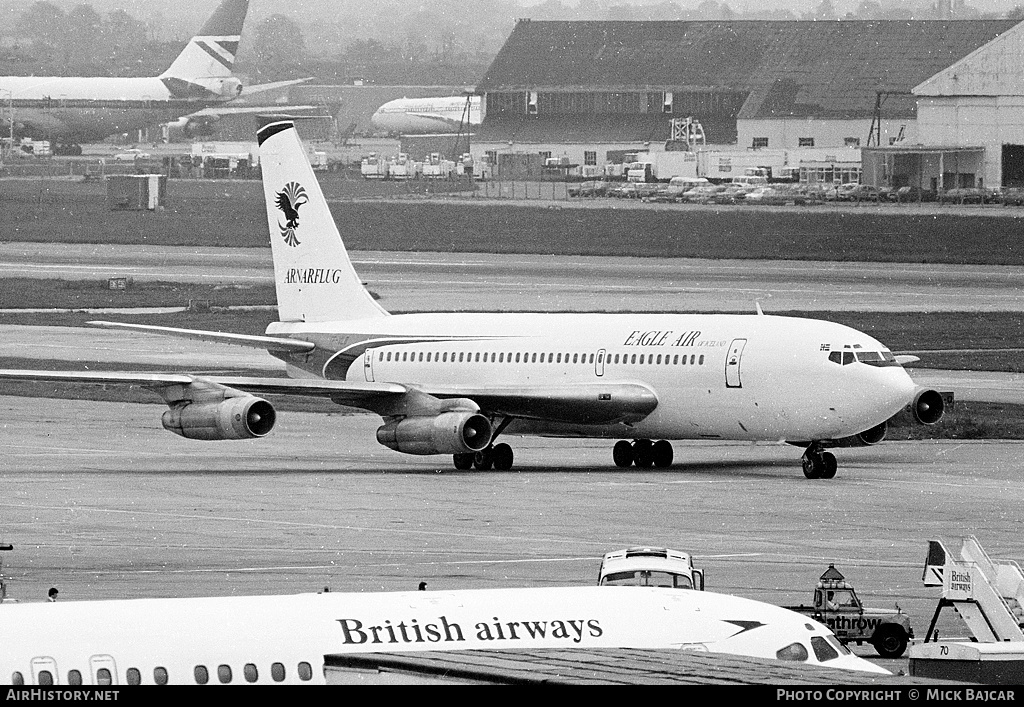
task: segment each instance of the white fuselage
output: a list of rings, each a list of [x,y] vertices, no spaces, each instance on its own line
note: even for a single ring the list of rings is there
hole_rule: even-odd
[[[371,116],[371,123],[376,129],[393,133],[412,134],[447,133],[455,132],[461,129],[465,131],[480,124],[482,119],[481,100],[480,96],[453,96],[430,98],[409,98],[397,99],[384,104]]]
[[[110,684],[167,682],[173,684],[220,683],[323,683],[326,656],[359,653],[530,648],[618,648],[685,649],[773,659],[780,657],[819,666],[886,672],[842,649],[827,628],[787,609],[733,596],[685,590],[624,587],[569,587],[381,593],[334,593],[282,596],[119,600],[0,605],[0,634],[8,638],[0,655],[0,675],[11,684],[101,684],[109,675]],[[825,641],[836,649],[821,653]]]
[[[194,96],[174,95],[159,77],[118,78],[106,77],[0,77],[0,102],[5,125],[11,114],[17,131],[35,138],[79,142],[102,139],[112,134],[131,131],[154,123],[170,121],[234,97],[226,79],[210,79],[204,82],[205,86],[219,92],[226,85],[227,95],[221,96],[215,93]]]
[[[885,346],[861,332],[831,322],[774,316],[685,314],[414,314],[332,324],[275,323],[267,334],[297,336],[335,354],[312,358],[302,365],[290,359],[292,375],[361,381],[406,383],[428,391],[504,387],[538,388],[596,383],[638,383],[651,389],[658,399],[653,413],[634,425],[570,425],[527,419],[515,421],[510,431],[555,435],[635,438],[773,440],[801,441],[840,438],[862,432],[888,419],[911,401],[916,387],[904,369],[894,362],[885,366],[835,362],[836,352],[886,352]]]

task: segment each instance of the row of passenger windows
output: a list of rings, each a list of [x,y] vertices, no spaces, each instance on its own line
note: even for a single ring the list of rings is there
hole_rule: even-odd
[[[704,365],[704,355],[621,354],[567,353],[499,353],[431,352],[381,352],[378,353],[378,362],[411,362],[472,363],[551,363],[594,364],[595,360],[599,363],[631,365],[635,364],[664,365]]]
[[[231,684],[235,677],[231,666],[222,664],[216,667],[216,680],[223,684]],[[207,684],[211,681],[210,670],[204,665],[196,665],[193,670],[193,679],[196,684]],[[284,663],[275,662],[270,665],[270,679],[275,682],[283,682],[288,675]],[[259,670],[254,663],[246,663],[242,669],[242,677],[246,683],[255,683],[259,681]],[[110,668],[97,668],[96,673],[96,684],[105,686],[114,684]],[[297,664],[296,673],[300,681],[310,681],[313,675],[311,664],[303,661]],[[127,668],[124,681],[129,685],[142,685],[142,672],[136,668]],[[165,685],[169,683],[169,674],[165,667],[154,667],[153,672],[153,682],[158,685]],[[66,684],[72,686],[83,685],[82,673],[78,670],[73,669],[68,671]],[[54,675],[48,670],[39,670],[38,675],[38,685],[54,685]],[[25,684],[23,673],[15,671],[12,675],[12,685],[20,686]]]

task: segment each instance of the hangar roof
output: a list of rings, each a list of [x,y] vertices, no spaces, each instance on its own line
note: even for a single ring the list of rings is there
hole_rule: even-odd
[[[479,92],[513,91],[733,90],[750,92],[739,118],[806,117],[860,118],[872,116],[877,91],[891,92],[884,109],[887,116],[913,116],[916,111],[911,89],[1018,24],[1016,20],[952,21],[747,21],[723,22],[653,21],[522,21],[518,23],[477,88]]]

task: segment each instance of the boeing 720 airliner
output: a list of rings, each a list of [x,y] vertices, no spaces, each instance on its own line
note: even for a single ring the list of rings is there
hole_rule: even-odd
[[[888,674],[885,670],[849,652],[826,627],[793,611],[752,600],[708,592],[648,587],[558,587],[409,592],[334,593],[275,596],[140,599],[0,605],[0,633],[6,640],[0,655],[0,680],[9,685],[233,684],[324,684],[326,664],[332,655],[461,650],[634,648],[687,650],[755,657],[816,666]]]
[[[941,394],[915,385],[896,357],[882,343],[854,329],[826,321],[758,314],[647,314],[445,313],[390,315],[361,284],[291,121],[278,121],[259,130],[258,138],[280,318],[261,337],[99,321],[96,325],[262,348],[286,363],[290,378],[227,377],[147,373],[0,371],[0,378],[135,385],[151,388],[170,406],[163,416],[164,428],[190,439],[231,440],[264,437],[275,426],[276,409],[258,394],[319,396],[381,415],[376,441],[396,451],[416,455],[451,454],[456,469],[507,470],[513,466],[513,448],[498,437],[515,434],[616,439],[611,457],[618,467],[670,467],[674,452],[670,440],[713,440],[784,441],[804,447],[803,470],[807,478],[833,478],[838,464],[828,447],[878,443],[884,437],[887,420],[910,404],[920,423],[936,423],[944,413]]]
[[[171,121],[208,107],[232,100],[242,91],[242,85],[232,72],[249,0],[223,0],[214,13],[165,72],[155,77],[44,77],[40,76],[0,77],[0,92],[9,111],[5,111],[5,123],[13,118],[16,132],[38,138],[44,138],[72,144],[95,140],[161,122]]]
[[[393,133],[410,134],[443,133],[457,131],[468,131],[480,124],[482,120],[482,97],[469,95],[441,97],[395,99],[380,106],[371,117],[371,124],[379,130]]]

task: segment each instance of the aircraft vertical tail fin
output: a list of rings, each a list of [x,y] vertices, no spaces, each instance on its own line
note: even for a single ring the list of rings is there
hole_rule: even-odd
[[[226,98],[233,98],[241,88],[241,83],[232,77],[235,59],[248,6],[250,0],[222,0],[215,12],[191,40],[171,65],[160,77],[175,96],[182,97],[201,96],[212,92]]]
[[[266,207],[272,249],[280,321],[337,321],[380,317],[388,314],[366,290],[354,269],[341,237],[292,121],[280,121],[266,125],[257,132]]]

